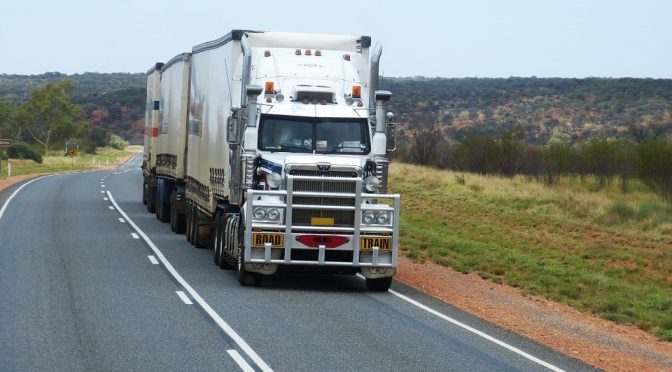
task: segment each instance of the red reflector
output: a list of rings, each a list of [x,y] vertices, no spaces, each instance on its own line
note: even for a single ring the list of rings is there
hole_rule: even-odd
[[[152,137],[158,137],[159,133],[158,127],[154,127],[153,129],[152,127]]]
[[[319,245],[323,245],[327,248],[335,248],[341,246],[349,241],[348,237],[333,235],[303,235],[296,238],[299,242],[309,247],[317,248]]]

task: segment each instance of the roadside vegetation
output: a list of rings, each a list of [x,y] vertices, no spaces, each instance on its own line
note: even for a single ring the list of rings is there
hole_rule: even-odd
[[[98,148],[95,155],[93,154],[80,153],[74,158],[64,155],[64,151],[51,151],[49,156],[44,157],[40,155],[41,162],[37,162],[32,159],[12,159],[12,164],[11,175],[14,176],[30,174],[45,173],[74,170],[96,169],[108,165],[118,164],[127,156],[137,152],[139,147],[132,146],[121,150],[111,147]],[[4,159],[0,161],[0,179],[8,177],[8,161]]]
[[[605,183],[595,176],[575,177],[560,176],[552,185],[523,176],[506,177],[488,176],[396,163],[391,166],[391,191],[402,194],[401,241],[403,253],[415,260],[430,260],[465,273],[474,272],[486,279],[520,288],[527,294],[542,296],[620,323],[633,324],[668,341],[672,340],[672,205],[662,199],[639,179],[627,179],[625,187],[619,182]]]

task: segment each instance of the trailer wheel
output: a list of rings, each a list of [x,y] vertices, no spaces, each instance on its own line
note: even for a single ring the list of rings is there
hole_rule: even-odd
[[[201,213],[198,208],[194,208],[194,220],[193,235],[192,240],[196,248],[207,248],[207,234],[201,233]]]
[[[156,200],[157,207],[157,211],[156,213],[158,220],[164,223],[169,222],[170,218],[170,213],[171,211],[169,203],[163,203],[164,198],[162,193],[165,193],[165,188],[157,188],[157,202]]]
[[[239,243],[239,250],[237,262],[237,278],[241,286],[256,286],[260,285],[262,279],[260,274],[245,271],[243,263],[244,259],[244,249]]]
[[[171,208],[170,209],[170,216],[169,220],[170,226],[172,232],[176,232],[176,212],[175,203],[173,198],[175,197],[175,192],[174,190],[171,194],[170,201]]]
[[[147,206],[147,209],[149,213],[155,213],[156,211],[156,187],[152,187],[151,184],[148,184]]]
[[[186,238],[189,243],[193,242],[192,241],[192,231],[193,233],[192,227],[193,223],[192,218],[192,207],[190,203],[187,204],[186,213]]]
[[[384,278],[366,279],[366,285],[369,290],[375,291],[379,291],[383,292],[388,291],[391,285],[392,281],[392,277],[386,277]]]
[[[220,266],[221,255],[222,243],[222,236],[221,231],[223,230],[222,226],[223,214],[221,210],[217,210],[215,217],[215,231],[213,248],[213,261],[216,266]]]
[[[170,218],[171,230],[177,234],[183,234],[185,231],[185,215],[177,213],[177,193],[175,189],[171,194],[170,201]]]
[[[147,192],[148,187],[147,183],[143,182],[142,200],[144,205],[148,205],[147,204],[148,197]]]

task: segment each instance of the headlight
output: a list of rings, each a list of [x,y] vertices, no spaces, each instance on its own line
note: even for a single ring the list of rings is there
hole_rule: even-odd
[[[367,211],[363,213],[362,219],[365,224],[370,224],[374,222],[375,218],[375,214],[371,211]]]
[[[278,220],[280,216],[280,212],[277,209],[273,208],[269,210],[268,211],[266,214],[267,218],[271,221],[276,221]]]
[[[376,216],[376,223],[383,225],[389,224],[389,217],[390,217],[388,212],[382,211],[383,212],[379,212]]]
[[[377,192],[380,186],[380,181],[376,176],[373,175],[369,176],[365,179],[365,186],[366,190],[372,193],[373,193]]]
[[[267,213],[265,209],[260,207],[254,209],[253,214],[254,219],[259,220],[263,220],[266,216]]]
[[[280,174],[275,172],[272,173],[267,175],[266,180],[266,181],[270,188],[279,188],[281,184],[282,180],[282,178]]]

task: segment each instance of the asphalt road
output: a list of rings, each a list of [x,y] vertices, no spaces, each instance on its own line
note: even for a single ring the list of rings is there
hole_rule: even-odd
[[[389,293],[368,292],[360,277],[287,275],[269,278],[258,288],[240,287],[233,271],[223,271],[212,264],[212,251],[194,248],[149,213],[141,201],[142,177],[138,157],[117,171],[94,171],[48,176],[1,191],[0,195],[0,234],[0,371],[59,370],[173,370],[378,371],[483,371],[592,370],[592,367],[486,322],[396,282]]]

